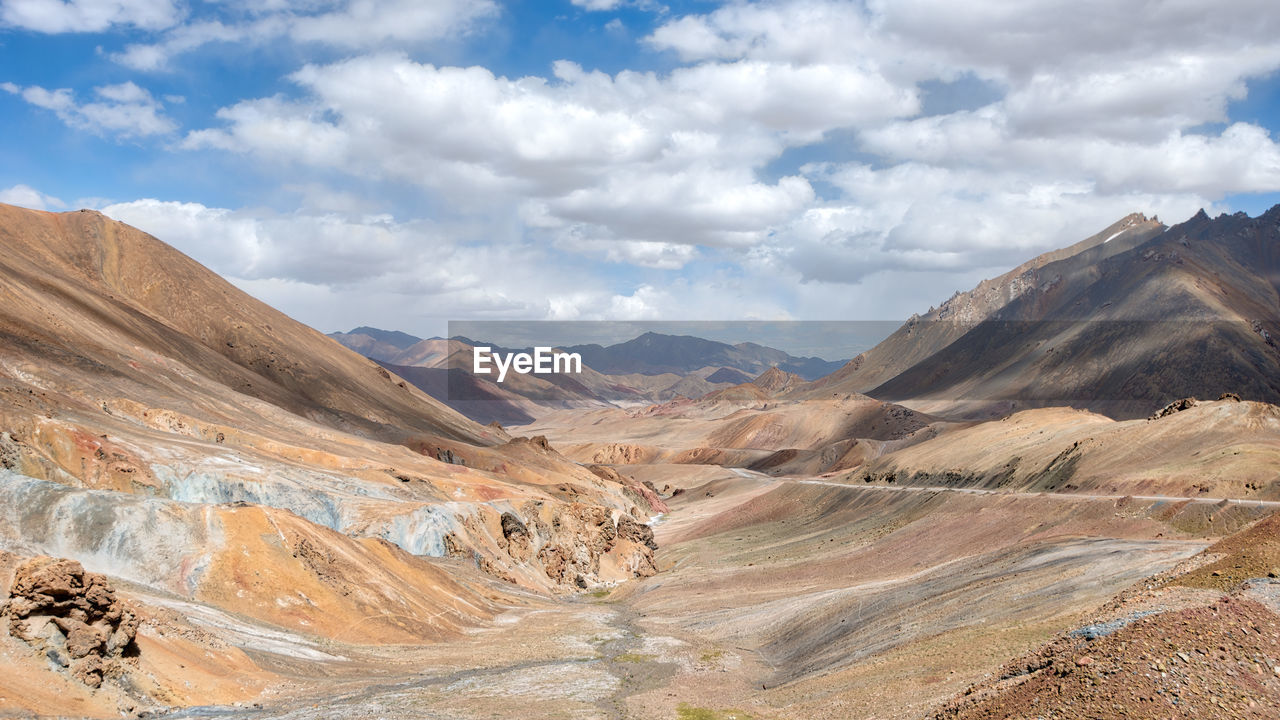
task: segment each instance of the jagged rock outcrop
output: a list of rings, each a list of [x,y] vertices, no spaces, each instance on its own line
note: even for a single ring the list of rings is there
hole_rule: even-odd
[[[523,568],[539,568],[555,590],[580,589],[656,573],[653,552],[657,548],[651,529],[625,513],[613,512],[606,508],[578,503],[554,504],[532,501],[522,505],[518,512],[503,512],[498,521],[499,531],[494,536],[500,553],[497,557],[475,554],[476,563],[485,572],[510,582],[517,582]]]
[[[656,550],[657,546],[652,528],[647,525],[639,523],[623,515],[619,520],[617,527],[619,537],[649,548],[651,550]]]
[[[1198,401],[1194,398],[1184,398],[1170,403],[1158,411],[1149,416],[1147,420],[1155,420],[1172,415],[1172,414],[1183,411],[1195,406]],[[1238,396],[1234,399],[1239,400]]]
[[[73,560],[37,557],[17,568],[8,599],[0,610],[9,633],[43,652],[52,664],[67,669],[78,680],[91,687],[98,688],[105,679],[120,671],[124,656],[133,648],[139,621],[134,611],[118,598],[104,575],[85,572],[81,564]]]
[[[501,519],[502,535],[507,544],[506,549],[512,557],[522,560],[527,560],[531,553],[532,537],[528,529],[518,516],[508,512],[502,514]]]
[[[659,513],[666,513],[669,509],[652,484],[648,482],[642,482],[628,476],[623,475],[608,465],[593,464],[585,467],[601,479],[617,483],[640,505],[647,505],[652,512]]]

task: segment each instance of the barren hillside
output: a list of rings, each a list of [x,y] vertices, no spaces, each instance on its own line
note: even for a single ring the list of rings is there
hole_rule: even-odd
[[[643,488],[619,476],[602,477],[564,459],[544,442],[515,438],[468,420],[362,356],[264,305],[153,237],[93,212],[53,214],[0,205],[0,445],[0,547],[21,556],[58,555],[155,594],[308,636],[372,644],[435,641],[492,618],[493,606],[431,560],[448,558],[512,586],[556,593],[651,573],[653,546],[641,522],[653,512]]]

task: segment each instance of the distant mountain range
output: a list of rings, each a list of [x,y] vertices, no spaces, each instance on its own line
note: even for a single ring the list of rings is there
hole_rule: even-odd
[[[1181,397],[1213,398],[1233,392],[1246,400],[1280,402],[1280,212],[1280,205],[1256,219],[1241,213],[1210,218],[1203,212],[1173,228],[1140,214],[1130,215],[1077,244],[1044,254],[912,318],[881,343],[844,364],[790,354],[752,343],[728,344],[696,337],[647,333],[618,345],[578,345],[563,349],[580,354],[591,373],[578,394],[560,400],[558,407],[691,398],[741,384],[775,367],[805,381],[788,386],[782,397],[806,398],[826,393],[861,393],[943,417],[977,419],[1002,416],[1027,407],[1068,406],[1088,409],[1118,418],[1142,417]],[[444,367],[443,342],[366,327],[332,337],[381,362],[405,366]]]
[[[695,337],[646,333],[630,341],[608,346],[588,344],[560,348],[583,356],[583,374],[572,376],[509,376],[501,385],[488,378],[471,375],[471,347],[488,346],[505,353],[513,350],[466,337],[424,339],[400,332],[360,326],[347,333],[330,333],[330,337],[370,358],[475,421],[522,425],[549,409],[658,403],[680,398],[695,398],[749,381],[773,368],[807,381],[819,378],[843,366],[843,362],[834,362],[812,357],[797,357],[780,350],[753,343],[728,344]]]
[[[1186,492],[1194,478],[1223,477],[1218,458],[1197,460],[1198,448],[1248,437],[1265,446],[1274,436],[1275,408],[1239,400],[1280,404],[1280,206],[1260,217],[1198,215],[1175,227],[1135,214],[1074,245],[1041,255],[904,323],[896,332],[834,373],[812,382],[774,367],[747,383],[733,384],[693,399],[678,399],[640,409],[567,410],[537,417],[525,432],[547,435],[580,462],[717,464],[775,474],[808,475],[863,468],[858,483],[890,478],[899,483],[929,468],[948,468],[930,477],[929,484],[950,484],[966,477],[997,484],[1011,480],[1058,490],[1077,467],[1112,468],[1131,461],[1136,472],[1155,458],[1179,458],[1159,471],[1170,492]],[[1270,472],[1265,463],[1241,460],[1230,472],[1251,480],[1225,492],[1246,493]],[[628,344],[641,356],[662,346],[661,338],[642,337]],[[706,379],[742,380],[737,371],[720,370]],[[966,427],[985,428],[970,435],[947,435]],[[1141,460],[1123,460],[1141,446]],[[1178,414],[1178,421],[1143,422]],[[972,420],[1009,420],[975,425]]]
[[[725,368],[746,374],[744,382],[774,367],[812,381],[843,367],[845,361],[830,361],[815,357],[797,357],[780,350],[749,342],[734,345],[687,335],[671,335],[647,332],[631,340],[612,345],[586,344],[563,347],[563,351],[581,354],[585,364],[597,372],[608,375],[645,374],[688,374],[708,368]],[[425,340],[406,333],[362,326],[345,333],[330,333],[330,337],[371,358],[399,365],[423,365],[426,358],[435,358],[429,353],[424,356],[422,343],[441,339],[435,338]],[[456,338],[469,345],[498,346],[483,339]]]
[[[809,380],[820,378],[843,366],[844,361],[829,361],[814,357],[797,357],[780,350],[749,342],[733,345],[686,335],[670,335],[648,332],[631,340],[605,347],[597,344],[579,345],[565,349],[581,354],[585,363],[600,372],[607,374],[639,374],[688,373],[707,367],[717,367],[735,369],[754,377],[774,367]]]
[[[399,331],[390,331],[366,326],[362,326],[352,330],[348,335],[364,335],[370,337],[376,344],[390,346],[398,349],[404,350],[421,341],[421,338]]]

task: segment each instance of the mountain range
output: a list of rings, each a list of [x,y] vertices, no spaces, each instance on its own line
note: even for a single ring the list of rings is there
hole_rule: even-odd
[[[593,344],[567,346],[558,349],[582,356],[583,373],[570,375],[524,376],[509,375],[501,385],[491,376],[473,376],[471,348],[484,345],[502,353],[521,351],[466,337],[422,339],[402,332],[360,326],[346,333],[330,333],[330,337],[375,361],[466,416],[479,422],[523,425],[552,409],[645,405],[685,397],[696,397],[745,382],[773,367],[812,380],[844,365],[814,357],[797,357],[780,350],[748,342],[733,345],[686,335],[669,335],[649,332],[628,341],[608,346]]]
[[[675,335],[647,332],[635,338],[614,345],[584,344],[559,347],[562,351],[580,354],[585,365],[602,374],[611,375],[641,374],[646,375],[674,374],[687,375],[709,367],[736,370],[753,377],[774,366],[812,381],[842,367],[845,361],[830,361],[815,357],[797,357],[783,351],[750,342],[744,342],[734,345],[687,335]],[[351,349],[374,359],[398,365],[421,365],[430,360],[429,343],[440,338],[425,340],[405,333],[362,326],[345,333],[336,332],[329,335]],[[472,346],[496,347],[505,351],[512,350],[484,340],[458,337],[453,339]]]
[[[817,381],[745,383],[640,411],[598,411],[585,423],[571,411],[540,415],[528,428],[562,443],[577,460],[714,463],[786,474],[828,472],[876,465],[878,457],[930,439],[947,428],[1036,408],[1066,407],[1120,420],[1142,419],[1183,398],[1230,398],[1280,404],[1280,355],[1273,333],[1280,331],[1280,211],[1280,206],[1255,219],[1240,214],[1209,219],[1203,212],[1173,228],[1139,214],[1130,215],[1074,245],[1041,255],[908,321],[878,345]],[[681,419],[680,423],[658,423],[654,415]],[[943,456],[930,456],[930,465],[945,464]],[[1184,445],[1201,448],[1205,440],[1188,441]]]
[[[1274,338],[1280,333],[1280,262],[1277,258],[1277,209],[1255,218],[1239,214],[1212,219],[1202,212],[1173,228],[1139,214],[1130,215],[1074,245],[1046,253],[910,319],[885,340],[844,364],[794,355],[748,342],[733,345],[694,337],[650,333],[610,346],[591,344],[562,348],[579,354],[595,375],[581,385],[544,393],[530,407],[504,393],[508,388],[464,389],[474,382],[455,371],[453,383],[472,417],[524,423],[548,408],[657,402],[700,395],[742,383],[774,367],[812,382],[795,394],[860,393],[954,419],[998,417],[1021,408],[1059,406],[1086,408],[1119,418],[1141,417],[1182,396],[1216,397],[1224,392],[1267,402],[1280,402],[1280,354]],[[450,356],[439,341],[365,327],[330,335],[349,347],[396,368],[411,366],[443,368]],[[421,371],[402,371],[449,402],[441,380]],[[468,368],[459,355],[451,367]]]
[[[343,717],[373,711],[386,717],[591,716],[618,708],[638,717],[729,717],[694,702],[781,717],[872,717],[888,708],[948,717],[1009,717],[1034,701],[1065,717],[1100,684],[1124,686],[1109,702],[1148,717],[1161,688],[1237,688],[1219,701],[1242,711],[1280,702],[1280,678],[1262,664],[1280,607],[1265,576],[1280,564],[1280,525],[1262,519],[1280,505],[1280,354],[1280,206],[1259,217],[1198,215],[1174,227],[1134,214],[1074,245],[1036,258],[905,323],[884,342],[837,368],[752,344],[650,333],[614,346],[579,346],[585,369],[575,376],[514,376],[500,386],[469,374],[471,342],[362,328],[333,339],[288,318],[152,236],[94,212],[50,213],[0,205],[0,702],[0,715],[111,717],[202,705],[227,718]],[[1185,648],[1160,644],[1173,632]]]

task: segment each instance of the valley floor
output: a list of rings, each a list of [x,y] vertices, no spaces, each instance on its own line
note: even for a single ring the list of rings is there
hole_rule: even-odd
[[[1196,604],[1213,591],[1170,587],[1143,578],[1207,561],[1199,551],[1274,509],[1258,503],[1213,503],[1161,498],[1124,498],[847,486],[825,480],[788,480],[706,466],[636,466],[619,469],[638,478],[684,488],[658,523],[659,575],[562,600],[509,594],[521,603],[460,641],[436,645],[372,648],[329,643],[302,653],[263,643],[250,653],[258,664],[292,680],[269,690],[258,707],[192,708],[168,714],[166,718],[672,718],[678,720],[744,718],[926,718],[967,687],[993,677],[1003,664],[1076,627]],[[1122,590],[1132,596],[1123,606],[1107,602]]]

